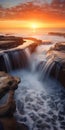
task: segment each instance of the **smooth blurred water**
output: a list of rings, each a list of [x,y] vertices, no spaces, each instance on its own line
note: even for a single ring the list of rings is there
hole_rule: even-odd
[[[9,32],[5,30],[4,32],[7,33],[11,33],[7,35],[12,35],[28,37],[34,37],[43,40],[51,41],[54,44],[48,45],[42,45],[37,47],[35,52],[31,54],[28,48],[25,51],[29,61],[29,65],[28,68],[19,69],[11,71],[10,74],[12,75],[19,76],[21,79],[21,83],[20,83],[18,88],[15,93],[16,109],[16,111],[14,115],[17,121],[21,123],[23,122],[24,123],[29,127],[29,130],[65,130],[65,90],[61,84],[56,80],[51,78],[50,80],[49,74],[53,65],[53,55],[51,56],[50,57],[48,61],[47,56],[47,50],[48,50],[57,42],[65,42],[65,38],[64,37],[54,36],[49,36],[47,33],[51,31],[63,32],[63,29],[59,30],[61,29],[48,30],[47,28],[46,32],[43,28],[43,30],[33,31],[35,30],[18,30],[20,31],[13,30],[9,30]],[[18,58],[18,64],[22,60],[23,63],[23,59],[21,57],[19,62],[19,58],[17,56],[19,55],[18,52],[15,55],[16,60]],[[48,76],[46,79],[47,74]],[[13,53],[12,54],[13,56]],[[24,55],[23,56],[24,58]]]
[[[21,83],[20,83],[18,88],[16,91],[15,95],[16,107],[16,111],[14,115],[18,122],[26,124],[29,128],[29,130],[65,130],[65,90],[61,84],[58,81],[51,78],[48,76],[46,79],[45,72],[47,76],[48,75],[50,74],[45,71],[51,71],[51,67],[53,62],[53,55],[47,63],[46,51],[50,48],[49,47],[47,44],[47,48],[45,52],[45,50],[44,46],[40,45],[42,46],[38,46],[36,50],[33,54],[27,53],[29,54],[29,67],[31,68],[19,70],[11,72],[12,75],[19,76],[21,79]],[[37,67],[39,64],[39,70]],[[28,52],[28,50],[26,51]],[[40,64],[41,63],[43,64]],[[41,73],[42,72],[44,73]],[[42,79],[44,80],[41,80]]]

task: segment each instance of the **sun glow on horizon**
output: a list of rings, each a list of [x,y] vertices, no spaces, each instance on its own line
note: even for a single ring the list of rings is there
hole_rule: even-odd
[[[0,21],[0,28],[5,28],[3,29],[10,28],[26,28],[35,29],[43,27],[42,23],[35,21],[28,21],[14,20],[2,20],[4,21]]]
[[[29,21],[28,27],[32,29],[42,28],[43,26],[43,21],[42,23],[37,21]]]
[[[37,23],[33,23],[29,26],[33,29],[39,28],[39,25]]]
[[[43,22],[35,21],[21,20],[0,20],[0,29],[19,29],[26,28],[35,30],[39,28],[48,28],[52,27],[50,28],[54,27],[58,27],[56,28],[60,27],[65,27],[65,23],[63,23],[63,26],[61,26],[61,23],[55,23],[57,24],[53,23],[46,23],[42,21]]]

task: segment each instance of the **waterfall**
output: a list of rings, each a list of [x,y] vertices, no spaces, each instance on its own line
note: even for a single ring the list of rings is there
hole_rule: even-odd
[[[11,63],[9,57],[9,56],[6,52],[3,56],[5,64],[7,71],[8,72],[12,70]]]
[[[56,58],[52,55],[47,57],[46,54],[47,54],[44,49],[44,45],[42,49],[42,51],[38,46],[38,51],[31,54],[30,53],[29,49],[27,48],[23,50],[22,49],[9,51],[9,52],[1,54],[0,57],[0,69],[4,69],[11,73],[11,75],[17,76],[20,77],[21,81],[17,90],[16,90],[14,98],[15,98],[16,104],[16,111],[14,115],[17,121],[24,124],[28,125],[29,129],[30,130],[53,130],[58,129],[56,130],[61,130],[62,124],[63,124],[64,129],[62,130],[65,130],[65,116],[64,118],[65,112],[65,91],[63,87],[56,80],[49,78],[51,72],[54,67],[55,67],[55,71],[56,75],[57,78],[61,67],[61,64],[58,64],[58,58],[56,62]],[[4,103],[4,100],[3,101]]]
[[[56,68],[55,73],[55,77],[57,80],[59,76],[59,72],[60,72],[62,66],[61,61],[58,60],[60,59],[56,60],[55,59],[55,64]]]
[[[42,66],[41,74],[41,78],[44,79],[48,78],[50,74],[51,70],[54,65],[54,63],[53,58],[49,58],[51,59],[48,59],[46,63]]]
[[[53,55],[50,57],[45,57],[45,53],[43,52],[40,53],[42,54],[39,54],[35,52],[36,53],[34,53],[31,55],[29,61],[30,59],[30,64],[31,72],[33,73],[37,73],[39,75],[39,79],[44,80],[49,77],[50,74],[52,69],[55,64],[54,60],[54,56]]]
[[[3,67],[0,67],[0,69],[3,68],[5,69],[2,69],[8,71],[6,72],[11,72],[13,70],[25,69],[25,67],[28,71],[28,68],[30,72],[34,74],[36,74],[34,73],[38,74],[39,79],[44,80],[49,77],[50,74],[52,69],[55,64],[54,60],[54,56],[52,55],[51,57],[50,54],[47,58],[46,53],[44,48],[42,45],[42,51],[39,49],[41,49],[38,45],[38,49],[34,52],[31,54],[30,55],[30,51],[29,48],[21,49],[15,50],[17,49],[13,50],[10,51],[6,52],[5,52],[2,54],[1,55],[3,63]],[[57,76],[57,70],[59,71],[59,68],[57,64],[58,69],[56,70],[56,78]],[[0,66],[2,66],[1,63]]]
[[[39,79],[44,80],[49,77],[50,74],[52,69],[53,69],[54,65],[56,65],[55,76],[56,74],[56,79],[57,79],[60,69],[61,65],[54,61],[55,59],[54,55],[46,57],[46,53],[45,50],[41,49],[44,51],[40,52],[42,51],[39,51],[39,46],[37,52],[35,52],[31,54],[30,53],[29,48],[25,48],[23,51],[23,49],[15,50],[17,49],[13,50],[10,51],[6,52],[5,52],[0,55],[0,70],[1,70],[5,71],[4,70],[8,72],[11,72],[13,70],[22,69],[26,68],[30,70],[32,74],[33,73],[39,73]]]
[[[28,67],[29,63],[29,55],[27,51],[26,52],[26,48],[25,50],[16,50],[12,51],[14,50],[10,51],[6,52],[7,53],[3,53],[0,55],[0,59],[3,59],[1,60],[0,61],[1,61],[0,64],[0,70],[7,71],[7,72],[11,72],[13,70],[20,69]]]

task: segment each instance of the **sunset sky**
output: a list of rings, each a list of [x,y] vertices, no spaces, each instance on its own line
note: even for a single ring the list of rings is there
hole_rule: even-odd
[[[65,27],[65,0],[0,0],[0,29],[15,28],[28,28],[32,27],[41,28],[46,27],[44,28],[49,27]]]

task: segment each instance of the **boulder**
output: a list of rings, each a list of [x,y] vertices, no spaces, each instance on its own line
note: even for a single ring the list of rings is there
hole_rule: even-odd
[[[9,90],[13,90],[17,89],[18,85],[18,84],[20,81],[20,79],[16,77],[11,76],[4,72],[0,72],[0,98],[4,96]]]

